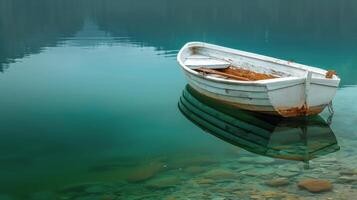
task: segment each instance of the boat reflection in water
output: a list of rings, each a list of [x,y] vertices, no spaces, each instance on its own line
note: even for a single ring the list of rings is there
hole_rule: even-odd
[[[204,130],[232,144],[254,153],[275,158],[303,161],[307,163],[309,160],[340,150],[336,138],[331,129],[324,119],[319,116],[315,116],[289,119],[270,116],[237,109],[231,106],[205,96],[199,93],[187,84],[179,101],[179,109],[186,117]]]

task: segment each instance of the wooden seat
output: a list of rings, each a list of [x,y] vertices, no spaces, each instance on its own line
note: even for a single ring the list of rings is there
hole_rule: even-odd
[[[199,55],[192,55],[188,57],[187,57],[184,63],[184,64],[192,69],[202,68],[217,69],[222,69],[226,68],[230,66],[230,64],[229,62],[213,58],[207,56]]]

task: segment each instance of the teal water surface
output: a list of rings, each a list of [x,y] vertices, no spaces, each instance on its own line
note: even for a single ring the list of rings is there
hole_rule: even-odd
[[[342,199],[353,199],[357,193],[357,107],[355,103],[357,96],[357,2],[352,0],[329,1],[321,0],[310,1],[256,0],[252,1],[236,0],[177,1],[171,0],[77,0],[0,0],[0,200],[35,199],[74,199],[78,200],[107,199]],[[319,116],[307,119],[283,120],[224,108],[201,97],[188,87],[176,61],[176,55],[181,46],[190,41],[203,41],[328,69],[335,69],[342,80],[334,102],[335,113],[331,124],[326,122],[329,114],[326,110]],[[324,192],[313,193],[297,186],[299,182],[307,179],[328,180],[334,188]],[[281,186],[269,183],[277,179]]]

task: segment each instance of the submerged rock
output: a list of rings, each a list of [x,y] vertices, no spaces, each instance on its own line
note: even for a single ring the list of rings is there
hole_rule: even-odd
[[[274,178],[276,179],[269,180],[265,182],[266,185],[274,187],[283,186],[288,185],[289,184],[289,180],[286,178]]]
[[[281,192],[271,191],[264,191],[263,193],[262,191],[262,195],[264,198],[262,199],[269,199],[276,198],[280,198],[284,196]]]
[[[173,168],[174,169],[187,167],[194,166],[203,166],[216,163],[218,162],[217,160],[209,156],[204,156],[198,156],[186,157],[178,158],[169,163],[169,168]]]
[[[236,171],[241,172],[246,171],[251,169],[255,169],[255,166],[254,165],[250,165],[246,164],[244,165],[240,165],[234,168]]]
[[[241,157],[237,159],[238,162],[245,163],[254,163],[254,159],[251,157]]]
[[[177,200],[177,198],[173,196],[167,196],[169,197],[165,197],[164,200]]]
[[[271,158],[267,157],[262,157],[263,156],[259,157],[244,157],[238,158],[237,162],[248,163],[265,164],[269,164],[274,162],[275,160]]]
[[[337,162],[337,159],[333,157],[329,158],[321,158],[315,161],[320,162],[330,162],[334,163]]]
[[[154,163],[150,163],[139,166],[133,169],[133,172],[129,174],[129,175],[126,180],[129,182],[138,182],[145,181],[153,177],[159,172],[164,169],[164,164],[160,162],[152,162]]]
[[[253,169],[246,171],[241,172],[242,174],[250,176],[262,176],[266,177],[272,175],[274,172],[273,168],[268,167],[266,168],[261,168]]]
[[[332,190],[333,187],[331,182],[327,180],[313,179],[306,179],[304,180],[300,180],[298,183],[298,187],[302,189],[309,190],[307,191],[315,193],[328,191]]]
[[[179,177],[175,176],[166,176],[164,177],[156,178],[152,180],[150,180],[146,183],[146,187],[153,189],[162,189],[170,187],[174,187],[180,183],[181,181]]]
[[[300,173],[288,171],[279,171],[275,173],[278,175],[284,177],[292,177],[297,175]]]
[[[205,178],[200,178],[202,179],[197,179],[193,181],[196,183],[201,185],[205,185],[208,184],[206,185],[213,184],[216,182],[214,180]]]
[[[85,189],[86,194],[87,193],[94,194],[98,194],[107,192],[107,187],[100,185],[94,185],[96,186],[91,186]]]
[[[284,200],[302,200],[304,199],[299,197],[299,196],[292,194],[286,194]]]
[[[339,181],[337,182],[344,183],[353,183],[357,182],[357,175],[352,175],[354,176],[342,176],[337,179]]]
[[[259,195],[250,195],[250,199],[257,200],[263,199],[263,197]]]
[[[339,171],[340,175],[345,175],[350,176],[357,175],[357,169],[345,169],[343,170],[341,170],[340,173]]]
[[[221,197],[213,197],[212,200],[225,200],[227,198]]]
[[[294,165],[289,165],[285,167],[285,169],[291,172],[300,172],[300,168],[298,166]]]
[[[233,170],[225,169],[213,169],[203,174],[204,177],[211,179],[216,179],[214,180],[221,179],[229,179],[236,178],[237,176],[237,175]]]
[[[190,166],[192,167],[188,167],[184,170],[186,173],[193,174],[198,174],[204,172],[205,170],[204,168],[197,166]]]
[[[252,191],[250,195],[250,199],[262,200],[269,199],[282,199],[285,195],[284,193],[273,191]]]

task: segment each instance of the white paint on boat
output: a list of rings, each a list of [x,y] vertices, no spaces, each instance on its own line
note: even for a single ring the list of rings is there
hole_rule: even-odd
[[[217,59],[211,58],[213,57],[198,55],[194,55],[187,57],[184,62],[185,65],[192,69],[201,68],[199,67],[210,68],[216,68],[214,69],[221,68],[227,68],[230,64],[229,62]]]
[[[317,114],[323,110],[332,100],[335,95],[337,89],[340,81],[339,77],[335,75],[330,79],[325,77],[327,71],[322,69],[260,55],[201,42],[190,42],[183,46],[177,55],[177,59],[190,85],[197,90],[206,95],[237,106],[243,109],[251,110],[279,115],[286,117]],[[228,79],[224,77],[208,74],[203,74],[193,70],[199,67],[212,68],[224,68],[230,65],[235,66],[245,69],[261,73],[269,74],[279,77],[273,79],[250,81],[243,81]]]

